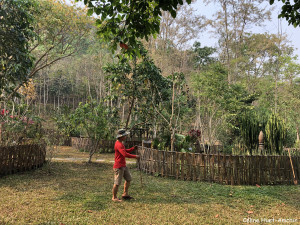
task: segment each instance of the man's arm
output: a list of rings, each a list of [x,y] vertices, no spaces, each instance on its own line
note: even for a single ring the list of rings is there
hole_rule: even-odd
[[[119,148],[118,149],[118,150],[124,157],[129,158],[136,158],[136,155],[129,154],[127,151],[128,150],[133,151],[134,149],[134,147],[126,150],[124,146],[123,146]]]
[[[131,152],[135,150],[136,148],[137,150],[137,146],[134,146],[134,147],[127,149],[126,148],[126,152]]]

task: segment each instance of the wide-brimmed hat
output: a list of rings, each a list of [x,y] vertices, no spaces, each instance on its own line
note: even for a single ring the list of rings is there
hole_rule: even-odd
[[[116,138],[118,138],[129,135],[131,133],[125,130],[127,129],[122,129],[118,130],[118,132]]]

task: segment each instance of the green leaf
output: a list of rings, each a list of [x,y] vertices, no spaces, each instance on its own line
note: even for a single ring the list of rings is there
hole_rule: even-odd
[[[100,19],[96,19],[96,25],[100,25],[102,23]]]
[[[88,9],[87,15],[90,16],[93,14],[94,10],[92,9]]]
[[[99,15],[101,14],[102,10],[100,8],[96,8],[95,11],[96,14]]]
[[[174,18],[176,18],[176,11],[174,10],[171,11],[171,16]]]

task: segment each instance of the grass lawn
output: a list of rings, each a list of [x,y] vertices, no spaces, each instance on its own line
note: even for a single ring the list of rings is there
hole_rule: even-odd
[[[264,186],[258,187],[254,186],[229,186],[200,182],[180,181],[142,174],[144,186],[142,187],[140,181],[140,172],[135,169],[135,164],[129,164],[134,179],[129,193],[136,198],[134,201],[118,203],[111,202],[111,192],[113,181],[112,164],[113,154],[97,154],[93,157],[94,163],[89,164],[81,160],[73,161],[69,158],[88,158],[88,153],[79,152],[69,147],[60,147],[54,157],[59,159],[39,169],[22,173],[6,176],[0,178],[0,224],[243,224],[246,220],[254,222],[263,218],[272,220],[287,219],[299,220],[290,224],[300,224],[300,186]],[[120,196],[122,190],[118,190]]]

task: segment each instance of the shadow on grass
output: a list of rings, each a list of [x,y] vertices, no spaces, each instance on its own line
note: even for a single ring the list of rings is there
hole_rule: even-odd
[[[113,166],[108,163],[101,162],[97,163],[75,162],[52,162],[50,166],[46,164],[42,167],[35,170],[27,171],[5,176],[0,179],[0,188],[7,186],[22,191],[24,186],[32,187],[33,190],[41,186],[40,185],[44,186],[56,184],[59,184],[59,187],[63,189],[65,188],[72,187],[73,184],[82,183],[89,184],[88,179],[98,179],[106,176],[107,171]]]
[[[1,188],[9,188],[14,190],[14,192],[24,192],[33,193],[32,196],[36,192],[50,192],[55,194],[50,197],[51,201],[58,202],[66,202],[69,204],[78,205],[89,210],[105,210],[110,199],[111,188],[113,181],[112,164],[103,162],[94,162],[90,163],[82,162],[53,162],[50,164],[46,164],[41,168],[34,170],[6,176],[0,179],[0,194],[1,192]]]

